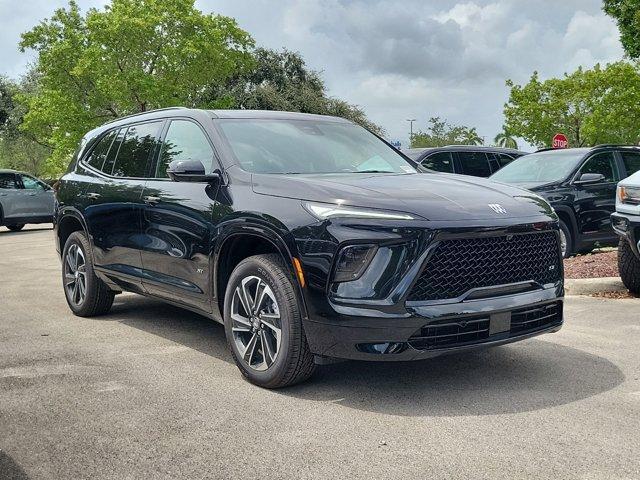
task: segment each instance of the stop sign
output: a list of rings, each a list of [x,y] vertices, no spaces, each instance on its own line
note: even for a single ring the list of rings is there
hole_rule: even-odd
[[[568,148],[569,145],[567,137],[563,134],[559,133],[553,137],[552,146],[555,149],[561,149]]]

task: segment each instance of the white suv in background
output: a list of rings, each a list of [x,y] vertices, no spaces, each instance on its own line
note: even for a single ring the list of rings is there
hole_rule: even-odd
[[[618,255],[618,267],[621,278],[626,287],[634,294],[640,294],[640,171],[618,183],[616,201],[616,213],[612,214],[612,222],[614,229],[620,236]]]

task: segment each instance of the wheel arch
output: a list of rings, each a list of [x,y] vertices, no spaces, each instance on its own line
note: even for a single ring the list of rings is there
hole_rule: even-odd
[[[82,231],[87,235],[88,232],[85,220],[79,212],[72,208],[68,208],[62,211],[61,211],[56,221],[56,234],[59,252],[62,256],[62,251],[68,238],[73,232]]]
[[[275,253],[281,256],[296,287],[295,289],[303,316],[307,317],[307,311],[302,288],[296,274],[293,263],[294,253],[294,246],[288,244],[283,235],[274,229],[267,226],[242,222],[241,226],[237,224],[226,229],[216,243],[212,257],[213,265],[212,297],[214,298],[214,312],[219,314],[219,318],[223,320],[224,297],[228,280],[234,268],[244,259],[254,255]]]

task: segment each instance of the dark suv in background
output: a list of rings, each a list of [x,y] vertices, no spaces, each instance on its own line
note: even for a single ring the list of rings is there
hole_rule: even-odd
[[[528,189],[543,197],[552,205],[559,217],[562,234],[562,246],[564,257],[590,251],[597,246],[612,246],[618,244],[618,239],[611,225],[610,215],[615,211],[617,182],[640,170],[640,149],[632,146],[603,145],[592,148],[579,148],[556,150],[543,150],[520,158],[494,174],[490,179],[494,181],[512,184]]]
[[[518,150],[494,147],[451,145],[446,147],[406,149],[401,152],[424,167],[434,171],[449,173],[454,173],[482,177],[488,177],[503,167],[526,153]]]
[[[241,372],[253,383],[273,389],[307,379],[317,364],[332,358],[372,360],[415,360],[474,347],[498,345],[561,329],[563,318],[563,280],[557,218],[545,200],[524,190],[469,177],[417,173],[416,166],[386,143],[359,126],[340,118],[278,112],[193,110],[176,108],[145,113],[115,121],[88,133],[58,187],[55,220],[64,291],[71,311],[82,316],[102,315],[110,309],[116,293],[129,290],[193,310],[224,324],[232,354]]]

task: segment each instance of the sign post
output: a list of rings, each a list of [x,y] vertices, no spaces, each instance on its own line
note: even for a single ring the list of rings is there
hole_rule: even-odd
[[[569,147],[568,139],[567,138],[564,134],[560,133],[558,133],[553,137],[552,146],[555,149],[564,149]]]

